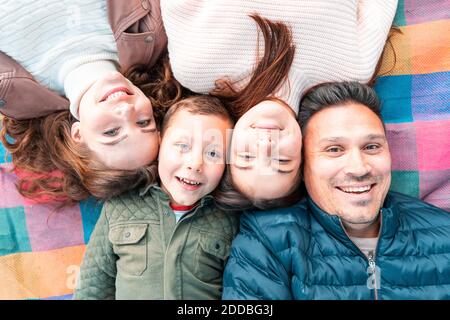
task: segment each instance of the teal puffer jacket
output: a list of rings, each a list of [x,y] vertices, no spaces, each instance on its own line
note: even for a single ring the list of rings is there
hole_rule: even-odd
[[[241,225],[239,234],[232,244],[232,251],[225,269],[223,299],[450,299],[450,213],[410,197],[392,192],[387,195],[382,211],[381,230],[373,261],[376,266],[370,264],[366,257],[347,236],[338,217],[329,215],[321,210],[309,198],[292,207],[262,212],[249,212],[241,216]]]

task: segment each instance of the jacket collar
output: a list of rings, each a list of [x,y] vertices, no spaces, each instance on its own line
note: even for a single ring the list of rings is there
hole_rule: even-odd
[[[308,195],[307,200],[308,209],[312,215],[322,226],[325,230],[344,244],[349,247],[354,247],[353,243],[348,237],[344,229],[338,216],[331,215],[325,212],[316,205]],[[395,194],[388,192],[380,213],[382,221],[379,239],[384,238],[392,238],[397,232],[399,225],[399,214],[398,209],[395,203]]]

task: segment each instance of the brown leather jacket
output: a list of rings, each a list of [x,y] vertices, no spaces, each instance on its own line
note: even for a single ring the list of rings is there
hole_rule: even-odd
[[[160,0],[107,0],[109,22],[115,38],[118,51],[119,61],[123,72],[127,71],[133,65],[142,64],[152,67],[167,45],[167,37],[162,22],[160,8]],[[26,119],[44,116],[59,110],[69,110],[69,101],[56,93],[42,86],[34,80],[33,76],[19,64],[4,53],[0,52],[0,113],[6,116],[17,119]]]

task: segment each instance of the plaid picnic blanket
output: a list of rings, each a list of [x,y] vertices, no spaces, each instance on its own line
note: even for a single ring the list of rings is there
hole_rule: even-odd
[[[62,299],[70,299],[74,289],[85,247],[101,210],[101,205],[92,199],[81,202],[77,205],[69,208],[58,209],[56,203],[37,203],[22,197],[15,188],[17,177],[11,170],[11,163],[1,163],[0,169],[0,299],[39,299],[43,298]],[[0,158],[4,160],[4,148],[0,145]]]
[[[388,137],[393,160],[393,170],[392,189],[416,197],[450,211],[450,39],[450,0],[400,0],[395,21],[403,33],[394,35],[392,40],[396,56],[396,67],[391,70],[394,54],[390,50],[384,55],[381,73],[390,72],[378,78],[376,89],[383,102],[383,116],[387,124]],[[33,203],[18,194],[14,185],[17,180],[16,175],[10,171],[10,158],[5,158],[5,149],[0,144],[0,299],[71,299],[86,245],[101,210],[101,205],[90,199],[70,208],[59,210],[52,203]]]
[[[400,27],[401,34],[395,34],[392,39],[395,55],[388,49],[383,59],[382,74],[391,69],[395,58],[396,60],[395,68],[386,75],[378,78],[376,90],[382,100],[382,114],[385,121],[393,164],[392,189],[421,199],[444,209],[450,211],[450,19],[450,0],[405,0],[399,2],[394,23]]]

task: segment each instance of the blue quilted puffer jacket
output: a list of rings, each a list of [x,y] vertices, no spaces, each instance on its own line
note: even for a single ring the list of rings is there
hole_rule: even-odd
[[[231,255],[225,269],[223,299],[450,299],[450,213],[418,200],[398,193],[391,192],[387,195],[382,212],[380,236],[373,260],[369,263],[368,259],[347,236],[338,217],[329,215],[321,210],[309,198],[292,207],[262,212],[249,212],[241,216],[240,232],[232,245]]]

